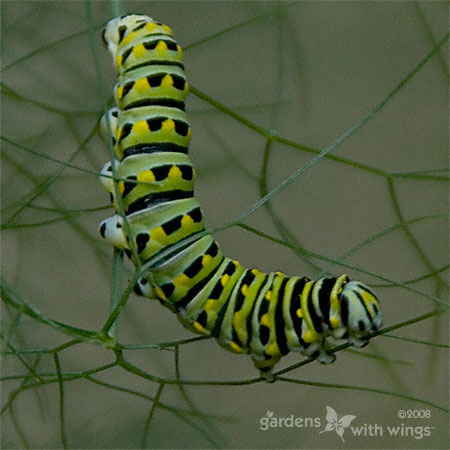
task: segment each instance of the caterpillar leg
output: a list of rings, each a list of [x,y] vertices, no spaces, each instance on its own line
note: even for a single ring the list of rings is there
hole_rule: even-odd
[[[103,116],[100,123],[100,130],[103,137],[106,141],[111,139],[114,148],[116,144],[117,123],[120,110],[116,107],[113,107],[106,112]],[[114,188],[113,173],[112,169],[114,163],[114,168],[117,168],[119,162],[115,159],[113,162],[109,161],[102,166],[100,173],[100,181],[103,186],[110,196],[111,202],[115,208],[116,206],[114,199]]]
[[[311,344],[305,348],[297,347],[299,348],[292,348],[293,351],[299,352],[305,356],[314,358],[318,360],[322,364],[329,364],[334,362],[336,358],[335,354],[328,354],[326,350],[325,343],[325,339],[321,342],[316,342]]]
[[[334,362],[336,358],[336,355],[327,353],[326,349],[323,347],[322,346],[317,357],[317,360],[322,364],[330,364]]]
[[[112,195],[114,191],[114,185],[112,167],[114,163],[116,168],[118,163],[115,159],[113,164],[110,160],[109,161],[103,165],[100,171],[100,176],[99,178],[102,185],[107,192]]]
[[[253,355],[251,357],[253,362],[255,366],[260,372],[260,376],[264,378],[267,382],[271,383],[275,381],[275,377],[273,376],[272,371],[273,368],[279,361],[282,355],[268,359],[263,358],[265,357],[260,357]]]
[[[157,297],[156,293],[154,288],[145,276],[143,276],[138,279],[135,285],[134,290],[135,294],[137,295],[146,297],[152,299],[156,299]]]
[[[118,204],[115,197],[115,192],[112,167],[117,168],[120,163],[116,160],[112,161],[114,162],[109,161],[103,165],[101,169],[99,178],[102,185],[109,195],[110,201],[112,205],[117,212],[118,208]]]
[[[368,345],[368,343],[369,343],[367,338],[359,338],[355,336],[349,336],[347,340],[350,343],[354,346],[360,348],[362,348]]]
[[[101,223],[99,227],[99,231],[102,237],[109,243],[115,247],[123,250],[129,248],[125,238],[125,235],[123,227],[123,219],[117,214],[108,218]]]
[[[128,245],[126,241],[123,226],[123,220],[119,215],[115,215],[106,219],[100,224],[99,229],[101,236],[109,243],[115,247],[121,249],[129,249]],[[158,298],[154,288],[145,276],[138,278],[134,288],[134,291],[137,295],[146,297],[152,299]]]
[[[117,122],[120,111],[118,107],[113,107],[107,111],[103,116],[100,123],[100,130],[103,137],[106,141],[112,138],[112,145],[115,146],[116,142]]]

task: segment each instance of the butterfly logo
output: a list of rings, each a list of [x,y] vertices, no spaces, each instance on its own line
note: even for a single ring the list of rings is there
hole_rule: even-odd
[[[345,415],[339,418],[335,410],[331,406],[326,406],[327,412],[326,417],[327,423],[324,430],[323,429],[320,433],[332,431],[334,430],[341,438],[343,442],[345,442],[343,436],[344,430],[349,427],[351,423],[357,416],[351,415]]]

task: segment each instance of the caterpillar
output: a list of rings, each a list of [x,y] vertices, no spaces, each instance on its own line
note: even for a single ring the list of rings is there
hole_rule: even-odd
[[[102,129],[107,139],[111,139],[116,160],[105,163],[99,177],[117,213],[120,209],[113,178],[117,180],[117,193],[120,197],[124,215],[116,214],[100,223],[100,234],[112,245],[125,251],[136,265],[142,265],[161,253],[167,255],[136,281],[135,293],[157,299],[176,314],[184,326],[198,334],[214,337],[221,346],[235,353],[249,354],[263,377],[270,381],[273,366],[290,351],[298,351],[323,363],[333,363],[335,356],[327,352],[327,337],[340,339],[357,346],[365,345],[370,335],[381,327],[382,319],[378,299],[370,289],[360,282],[350,280],[347,275],[313,280],[306,277],[289,277],[279,271],[266,274],[255,268],[246,269],[238,262],[224,255],[210,233],[206,233],[200,206],[194,195],[195,172],[188,155],[191,132],[185,110],[185,101],[189,88],[185,75],[181,48],[175,40],[169,27],[144,15],[131,14],[110,20],[103,32],[103,40],[112,55],[118,74],[118,80],[114,92],[116,106],[110,109],[102,119]],[[127,222],[128,235],[125,231],[124,216]]]

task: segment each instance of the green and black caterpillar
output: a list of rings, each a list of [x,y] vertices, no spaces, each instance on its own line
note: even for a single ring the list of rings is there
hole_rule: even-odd
[[[118,74],[115,96],[116,106],[109,110],[102,121],[105,133],[112,142],[116,159],[103,167],[101,181],[109,193],[113,206],[119,211],[112,176],[114,170],[130,234],[126,237],[122,215],[117,214],[100,224],[101,235],[116,247],[124,249],[136,265],[135,258],[130,250],[133,246],[142,266],[161,252],[171,254],[137,281],[136,294],[158,299],[177,314],[183,324],[196,333],[214,337],[226,349],[237,353],[250,354],[256,366],[266,378],[270,379],[270,371],[282,356],[293,350],[315,357],[322,363],[334,362],[334,356],[326,352],[326,337],[344,340],[358,346],[364,345],[372,332],[380,328],[382,321],[378,299],[366,286],[343,275],[336,278],[324,278],[314,281],[304,277],[288,277],[279,271],[266,274],[255,268],[246,270],[239,262],[223,255],[213,237],[205,231],[200,206],[194,196],[194,169],[187,154],[191,133],[185,110],[185,100],[188,90],[182,59],[182,50],[173,37],[169,27],[143,15],[127,15],[110,21],[103,33],[103,39],[113,57]]]

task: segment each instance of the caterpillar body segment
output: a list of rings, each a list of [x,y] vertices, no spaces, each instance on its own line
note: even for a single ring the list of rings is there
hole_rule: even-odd
[[[315,281],[305,277],[289,277],[280,272],[264,273],[255,268],[248,269],[223,254],[212,236],[206,233],[200,206],[194,196],[195,172],[188,154],[191,132],[185,109],[185,100],[188,90],[180,47],[176,42],[169,27],[143,15],[127,15],[109,22],[103,34],[104,41],[112,55],[118,74],[115,96],[116,106],[108,111],[102,122],[103,133],[112,141],[116,160],[105,164],[101,171],[103,187],[109,192],[112,205],[118,213],[118,204],[112,179],[112,167],[118,179],[117,186],[130,232],[129,236],[125,235],[123,219],[117,214],[101,223],[99,232],[114,246],[124,249],[135,264],[143,265],[161,252],[169,252],[170,256],[138,280],[135,289],[136,294],[158,299],[175,313],[183,324],[195,333],[216,338],[219,344],[232,352],[251,355],[255,365],[269,381],[272,367],[289,351],[297,351],[326,363],[334,362],[335,356],[327,352],[327,338],[342,339],[359,346],[364,345],[371,333],[379,329],[382,323],[380,308],[376,296],[362,282],[350,281],[346,274],[336,278],[323,278]],[[140,261],[135,261],[131,251],[133,246]],[[175,245],[182,250],[170,251]],[[189,244],[178,246],[189,238]]]

